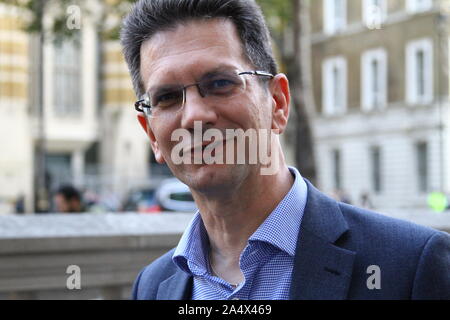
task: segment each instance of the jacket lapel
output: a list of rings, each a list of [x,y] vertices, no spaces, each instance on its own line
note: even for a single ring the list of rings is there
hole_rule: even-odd
[[[355,252],[339,247],[334,243],[348,231],[348,226],[341,212],[337,202],[327,197],[314,188],[307,180],[308,197],[301,225],[298,239],[290,292],[290,299],[296,300],[309,299],[346,299],[351,279]]]
[[[177,270],[176,273],[164,281],[160,283],[157,294],[156,300],[191,300],[193,283],[193,277],[180,270]]]

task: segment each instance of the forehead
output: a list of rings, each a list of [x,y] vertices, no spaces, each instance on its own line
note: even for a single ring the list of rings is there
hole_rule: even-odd
[[[238,69],[248,65],[247,61],[243,53],[242,44],[237,32],[236,28],[232,22],[226,19],[212,19],[210,20],[197,20],[180,24],[173,29],[156,33],[152,38],[144,42],[141,48],[141,75],[145,88],[149,82],[174,77],[181,81],[183,77],[190,77],[198,75],[199,73],[208,71],[212,68],[216,68],[221,65],[227,65]]]

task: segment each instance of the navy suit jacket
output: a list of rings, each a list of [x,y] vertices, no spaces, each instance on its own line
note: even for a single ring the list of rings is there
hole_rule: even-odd
[[[450,236],[446,233],[381,215],[338,202],[326,196],[316,189],[307,180],[308,190],[307,203],[301,225],[297,245],[289,299],[450,299]],[[133,299],[190,300],[194,278],[178,268],[172,261],[173,249],[143,269],[138,276],[133,287]],[[380,289],[369,289],[367,282],[373,284],[374,271],[367,268],[374,265],[379,266]]]

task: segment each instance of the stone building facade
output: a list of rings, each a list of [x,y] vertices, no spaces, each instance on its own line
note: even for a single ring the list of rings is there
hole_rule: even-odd
[[[314,94],[318,109],[314,118],[314,127],[320,187],[328,193],[344,192],[353,204],[360,205],[363,194],[367,195],[375,208],[402,208],[426,206],[428,193],[435,191],[450,193],[450,132],[448,54],[449,41],[447,8],[449,1],[423,0],[322,0],[310,2],[311,36]]]

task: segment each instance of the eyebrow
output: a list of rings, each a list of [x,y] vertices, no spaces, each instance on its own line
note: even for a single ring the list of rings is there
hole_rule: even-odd
[[[154,91],[159,92],[157,93],[164,92],[168,92],[172,90],[182,88],[182,85],[180,84],[166,84],[168,85],[155,86],[149,89],[147,92],[151,90]]]

